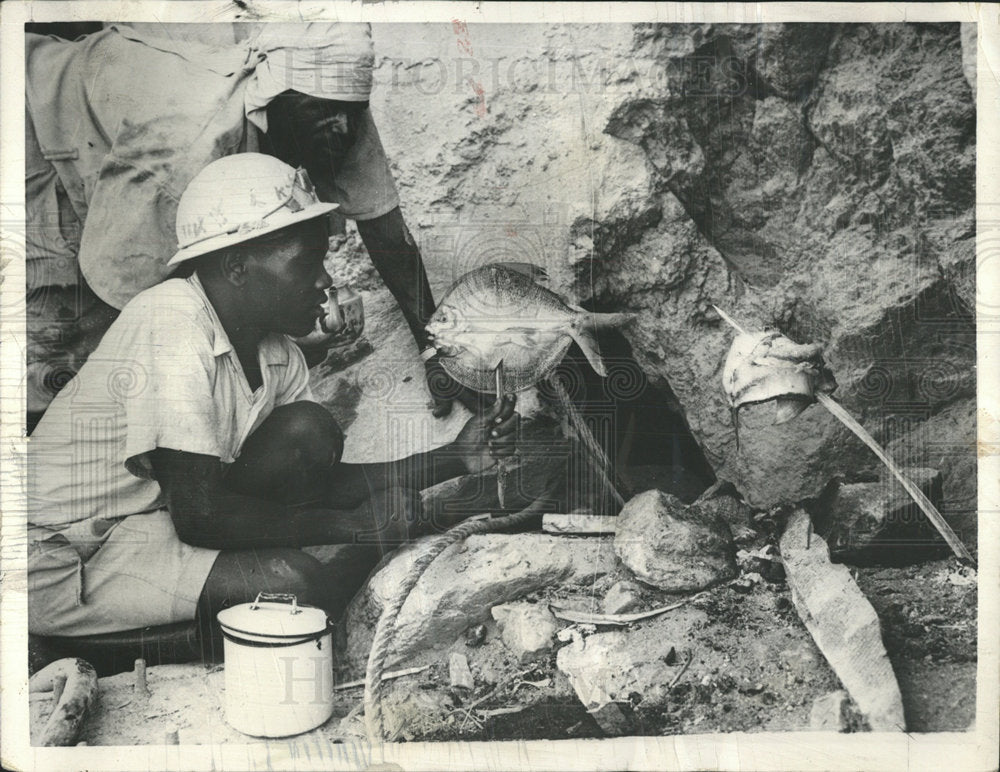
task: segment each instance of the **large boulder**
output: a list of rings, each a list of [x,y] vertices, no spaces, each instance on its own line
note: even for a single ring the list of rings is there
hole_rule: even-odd
[[[840,485],[820,518],[815,523],[817,532],[828,542],[832,559],[838,562],[901,565],[928,559],[948,550],[945,542],[900,483],[887,473],[881,481]],[[937,469],[906,467],[901,471],[939,508],[942,502],[941,474]]]
[[[642,581],[670,592],[693,592],[735,577],[738,572],[735,556],[735,545],[728,525],[714,510],[696,505],[686,506],[674,496],[657,490],[650,490],[636,496],[626,503],[619,516],[619,524],[614,543],[615,552],[626,566]]]
[[[490,609],[555,584],[584,584],[612,572],[617,564],[611,539],[607,537],[576,539],[532,533],[476,535],[445,549],[421,577],[403,605],[397,620],[387,666],[400,663],[426,650],[449,645],[470,626],[490,620]],[[375,625],[387,601],[397,591],[422,546],[422,541],[402,550],[373,576],[347,609],[345,626],[347,635],[346,661],[353,669],[362,670],[368,655]]]

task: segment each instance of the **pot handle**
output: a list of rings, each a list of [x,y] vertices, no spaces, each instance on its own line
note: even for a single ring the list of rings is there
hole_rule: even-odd
[[[297,604],[297,595],[289,593],[279,593],[259,592],[255,599],[250,605],[250,609],[254,610],[258,609],[261,600],[279,600],[291,602],[291,615],[302,613]]]

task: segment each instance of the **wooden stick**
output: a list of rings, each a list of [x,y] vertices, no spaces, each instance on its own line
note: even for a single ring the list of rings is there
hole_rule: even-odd
[[[562,384],[556,378],[549,376],[549,382],[559,400],[564,412],[581,443],[588,452],[587,459],[592,469],[597,473],[619,507],[623,507],[625,502],[609,475],[613,470],[610,460],[595,439]]]
[[[141,697],[149,697],[150,693],[147,682],[146,663],[144,659],[140,658],[135,660],[134,665],[134,680],[133,689],[134,693]]]
[[[563,608],[553,604],[549,604],[550,611],[558,618],[563,620],[581,624],[614,625],[624,625],[663,614],[669,611],[674,610],[704,596],[705,592],[700,592],[674,604],[646,611],[624,614],[602,614]]]
[[[426,670],[432,666],[428,665],[408,668],[400,670],[388,672],[382,675],[382,680],[390,680],[409,675],[417,674]],[[365,679],[361,679],[332,686],[334,690],[342,690],[365,685]]]
[[[895,463],[863,426],[829,395],[817,392],[814,396],[818,402],[851,431],[878,457],[900,483],[942,536],[956,556],[974,566],[976,561],[935,506],[915,484],[906,477]],[[741,334],[746,332],[737,322],[717,306],[713,306],[721,318]]]

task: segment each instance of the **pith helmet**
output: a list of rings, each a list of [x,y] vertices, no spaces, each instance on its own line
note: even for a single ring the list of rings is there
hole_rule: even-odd
[[[167,265],[173,265],[227,246],[243,242],[288,226],[324,215],[336,208],[337,204],[320,202],[305,169],[296,169],[274,157],[257,153],[242,153],[221,158],[209,164],[191,180],[180,199],[177,210],[176,231],[179,248]]]

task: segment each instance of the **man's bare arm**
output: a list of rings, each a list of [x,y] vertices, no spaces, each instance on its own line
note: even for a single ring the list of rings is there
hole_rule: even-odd
[[[374,492],[394,487],[421,490],[461,475],[480,472],[492,466],[494,459],[514,454],[520,415],[514,412],[516,398],[508,394],[504,399],[497,401],[482,415],[474,416],[467,422],[454,442],[437,449],[391,462],[359,464],[339,463],[331,470],[328,482],[327,499],[348,507],[356,506]]]
[[[225,483],[225,467],[217,457],[161,448],[151,452],[153,470],[164,492],[171,517],[180,539],[190,545],[214,549],[244,549],[322,544],[353,543],[357,534],[371,531],[379,520],[388,520],[396,514],[397,529],[419,519],[419,501],[395,501],[389,496],[376,497],[374,501],[364,499],[355,506],[345,505],[345,509],[293,506],[276,501],[241,494],[230,489]],[[389,523],[378,523],[383,530]]]

